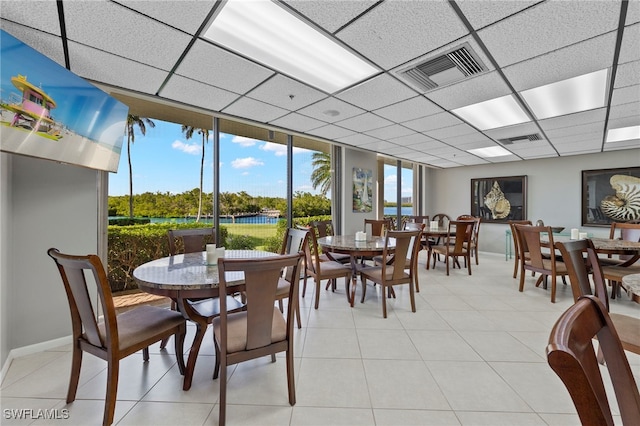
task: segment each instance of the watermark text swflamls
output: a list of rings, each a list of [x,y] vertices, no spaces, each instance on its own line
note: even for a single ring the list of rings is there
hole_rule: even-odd
[[[3,409],[3,416],[5,420],[14,419],[12,420],[23,419],[36,420],[40,419],[53,420],[62,420],[69,419],[69,409],[20,409]]]

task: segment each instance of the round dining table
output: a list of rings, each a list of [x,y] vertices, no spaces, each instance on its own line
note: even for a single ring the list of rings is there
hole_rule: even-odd
[[[219,298],[219,277],[217,264],[208,266],[206,258],[206,252],[197,252],[164,257],[151,261],[137,267],[133,272],[133,277],[139,288],[143,291],[151,294],[169,297],[176,302],[178,309],[186,319],[193,321],[196,325],[196,333],[189,354],[185,369],[183,389],[188,390],[191,386],[194,369],[200,346],[208,325],[206,318],[200,315],[187,301],[188,299],[211,298]],[[225,258],[241,259],[264,258],[278,256],[276,253],[254,250],[226,250]],[[234,271],[225,273],[227,285],[237,285],[237,291],[241,291],[244,283],[244,274],[240,271]]]
[[[367,240],[356,240],[355,235],[338,235],[334,236],[329,236],[318,238],[317,243],[324,251],[346,254],[350,255],[350,259],[352,270],[352,279],[351,294],[347,296],[351,307],[354,306],[357,279],[357,274],[363,268],[367,267],[366,264],[357,262],[359,259],[368,258],[382,254],[385,247],[385,237],[379,236],[367,236]],[[389,241],[388,251],[393,251],[395,248],[395,238],[390,238]]]

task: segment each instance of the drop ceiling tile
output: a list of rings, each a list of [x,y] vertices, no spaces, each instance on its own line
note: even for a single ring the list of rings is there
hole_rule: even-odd
[[[420,144],[433,141],[433,139],[421,133],[413,133],[413,134],[396,138],[392,138],[388,140],[399,145],[407,146],[411,146],[416,144]]]
[[[213,0],[181,0],[179,1],[173,0],[151,1],[145,0],[119,0],[119,3],[165,23],[194,35],[216,2]]]
[[[48,33],[57,35],[61,35],[56,2],[52,1],[48,1],[30,2],[27,8],[24,0],[12,1],[3,0],[0,9],[0,17],[15,23],[35,28]],[[4,30],[5,22],[2,22],[2,27]]]
[[[68,39],[111,53],[165,70],[171,70],[191,39],[189,35],[160,23],[113,2],[91,2],[73,1],[64,3],[65,19]]]
[[[625,63],[640,60],[640,23],[639,23],[625,27],[619,58],[619,63]]]
[[[640,60],[618,65],[615,82],[615,88],[630,86],[640,84]]]
[[[331,124],[328,124],[309,131],[306,133],[313,135],[319,136],[331,140],[336,140],[340,138],[354,134],[355,132],[351,130]]]
[[[495,142],[492,141],[488,139],[486,140],[471,141],[463,143],[452,143],[449,141],[446,142],[459,149],[467,151],[467,150],[483,148],[491,146],[495,146]]]
[[[612,129],[628,127],[635,126],[640,126],[640,116],[632,116],[628,117],[614,120],[609,120],[607,129]]]
[[[493,141],[489,138],[480,133],[477,132],[473,133],[439,139],[446,143],[453,146],[463,145],[473,143],[493,143]]]
[[[618,142],[614,143],[606,143],[604,147],[604,151],[628,150],[633,150],[635,149],[636,151],[630,151],[630,155],[636,156],[636,158],[640,157],[640,151],[637,151],[640,147],[640,139],[634,139],[636,140]]]
[[[535,146],[529,147],[516,147],[510,146],[510,150],[516,155],[520,156],[524,158],[540,158],[543,156],[547,157],[552,156],[557,156],[556,151],[547,143],[539,144]]]
[[[179,75],[173,75],[159,94],[162,97],[178,101],[186,104],[190,104],[214,111],[220,111],[233,102],[238,99],[239,95],[222,89],[183,77]]]
[[[571,127],[593,123],[603,123],[606,115],[606,107],[572,114],[541,120],[538,122],[545,132],[556,129]]]
[[[566,137],[576,135],[583,135],[589,133],[600,131],[604,130],[604,123],[597,122],[593,123],[583,124],[580,125],[555,129],[545,130],[547,137],[554,141]]]
[[[487,164],[490,162],[480,157],[475,156],[468,154],[470,155],[461,155],[457,156],[451,160],[454,160],[461,165],[466,166],[479,165],[483,164]]]
[[[168,72],[98,50],[69,41],[69,54],[72,72],[84,78],[135,91],[148,94],[155,94],[167,76]]]
[[[504,67],[599,35],[607,32],[616,30],[619,18],[620,6],[618,2],[582,1],[578,2],[554,1],[541,3],[515,15],[479,31],[478,34],[492,54],[499,65]]]
[[[620,105],[612,106],[611,105],[609,118],[610,120],[614,119],[623,118],[631,116],[640,116],[640,102],[635,102],[633,103],[624,104]]]
[[[3,20],[4,21],[0,21],[2,30],[4,30],[9,34],[48,57],[63,67],[65,66],[65,60],[62,42],[59,37],[51,35]]]
[[[388,75],[382,74],[344,91],[336,95],[336,97],[366,110],[371,111],[393,103],[399,102],[416,96],[416,92],[396,80]]]
[[[427,98],[446,109],[454,109],[460,107],[469,105],[507,95],[512,93],[507,85],[497,71],[493,71],[475,76],[461,81],[457,83],[425,93]]]
[[[357,146],[369,144],[376,142],[378,139],[372,137],[364,134],[357,133],[347,136],[336,139],[340,142],[345,143],[351,145]]]
[[[366,113],[335,123],[339,125],[339,126],[359,132],[362,132],[379,128],[391,125],[393,123],[386,119],[382,118],[370,113]]]
[[[540,132],[539,128],[532,122],[525,123],[494,129],[486,130],[484,133],[491,138],[496,140],[501,139],[512,138],[520,136],[535,134]]]
[[[600,140],[598,141],[603,142],[604,130],[599,131],[594,131],[586,133],[578,134],[572,134],[567,136],[561,137],[557,137],[551,138],[551,142],[554,147],[557,148],[560,146],[578,143],[585,141],[592,140]]]
[[[419,144],[413,145],[412,144],[411,148],[431,155],[434,150],[441,150],[451,148],[450,146],[441,142],[437,141],[426,141]]]
[[[307,107],[303,108],[297,112],[325,122],[331,123],[347,119],[365,113],[363,109],[356,107],[338,99],[331,97],[329,97]]]
[[[532,1],[502,1],[498,3],[497,7],[488,7],[487,3],[480,1],[461,1],[457,3],[463,13],[475,29],[477,30],[497,21],[501,20],[509,16],[519,12],[538,2],[538,0]]]
[[[313,22],[317,24],[331,33],[338,29],[352,20],[379,1],[377,0],[353,0],[349,1],[339,0],[323,0],[322,2],[304,1],[288,1],[282,1],[293,8]]]
[[[361,148],[371,150],[377,152],[386,153],[386,149],[393,148],[397,145],[385,141],[377,140],[373,140],[365,143],[355,143]]]
[[[634,23],[640,22],[640,2],[633,1],[628,2],[627,14],[625,22],[626,25],[630,25]]]
[[[561,155],[573,155],[589,153],[596,153],[601,151],[602,147],[602,140],[592,139],[590,140],[586,140],[579,142],[569,143],[557,146],[555,147]]]
[[[301,132],[305,132],[311,129],[314,129],[325,124],[325,123],[303,115],[295,113],[291,113],[272,121],[269,123],[281,127],[284,129],[288,129]]]
[[[443,110],[422,96],[416,96],[416,97],[372,111],[377,115],[381,116],[392,121],[400,123],[442,112]]]
[[[437,167],[444,168],[449,168],[458,167],[461,165],[459,164],[446,159],[441,159],[437,158],[429,163]]]
[[[437,157],[429,155],[421,154],[417,154],[413,157],[415,161],[420,162],[424,164],[432,164],[432,162],[438,159]]]
[[[394,124],[389,126],[377,129],[372,130],[364,132],[369,135],[380,139],[387,140],[391,138],[395,138],[409,135],[416,133],[412,130],[397,124]]]
[[[287,114],[286,110],[254,100],[249,98],[243,97],[231,105],[225,108],[222,112],[233,115],[263,122],[269,122]]]
[[[385,150],[385,153],[392,155],[398,156],[399,155],[409,154],[413,154],[416,152],[415,150],[405,146],[400,146],[398,145],[394,147],[390,147]]]
[[[580,43],[556,50],[546,54],[529,59],[503,69],[506,76],[517,92],[563,80],[610,67],[613,62],[613,53],[616,42],[616,33],[612,32]]]
[[[523,152],[530,151],[547,152],[551,152],[555,153],[555,151],[549,142],[545,140],[539,141],[528,141],[516,142],[512,144],[507,144],[503,145],[504,148],[510,151],[515,154],[519,154]]]
[[[640,101],[640,84],[636,85],[619,88],[613,90],[613,96],[611,101],[611,105],[619,105],[636,102]]]
[[[473,128],[466,124],[460,124],[454,126],[432,130],[425,133],[429,136],[435,139],[440,139],[438,140],[474,133],[475,131]]]
[[[491,163],[502,163],[516,161],[521,161],[521,160],[518,156],[514,155],[507,155],[503,156],[487,158],[486,159],[487,161]]]
[[[449,127],[462,124],[464,122],[449,112],[444,112],[421,118],[401,123],[405,126],[419,132],[426,132],[446,127]]]
[[[295,111],[327,97],[326,94],[290,78],[277,73],[276,75],[261,84],[246,95],[251,98],[283,108],[291,111]]]
[[[382,3],[337,33],[338,37],[350,46],[363,54],[374,62],[385,69],[389,69],[459,38],[463,36],[468,32],[451,7],[446,1],[388,1]]]
[[[175,73],[236,93],[243,94],[249,91],[275,73],[270,70],[201,40],[197,40],[178,67]]]

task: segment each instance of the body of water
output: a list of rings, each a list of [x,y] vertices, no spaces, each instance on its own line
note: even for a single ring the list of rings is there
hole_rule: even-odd
[[[395,216],[397,212],[397,208],[395,207],[384,207],[383,211],[385,216]],[[413,208],[411,207],[401,207],[401,213],[404,217],[405,216],[413,215]]]
[[[264,215],[241,217],[235,219],[236,224],[276,224],[280,219]],[[149,218],[152,223],[164,223],[169,222],[181,224],[184,223],[195,223],[195,217],[189,217],[187,218]],[[209,217],[210,218],[201,218],[199,223],[208,224],[213,224],[213,218]],[[222,224],[229,224],[234,222],[231,218],[222,218],[221,216],[219,223]],[[109,219],[114,219],[117,217],[109,217]]]

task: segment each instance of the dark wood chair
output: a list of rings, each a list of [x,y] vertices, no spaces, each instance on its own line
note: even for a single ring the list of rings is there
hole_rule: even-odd
[[[317,238],[320,238],[334,235],[334,229],[333,224],[331,220],[326,220],[322,221],[311,221],[311,228],[316,232]],[[341,253],[327,252],[323,252],[320,256],[320,260],[323,261],[330,260],[337,261],[344,264],[350,263],[350,255]]]
[[[568,242],[558,242],[557,244],[566,265],[568,272],[574,299],[576,301],[583,295],[594,295],[599,298],[609,312],[609,300],[606,289],[605,281],[600,260],[591,240],[587,239]],[[617,313],[610,313],[609,315],[618,333],[624,349],[640,355],[640,319]],[[591,276],[593,283],[593,291],[590,280]]]
[[[519,240],[518,247],[520,251],[521,265],[521,272],[519,289],[520,293],[524,290],[525,272],[527,270],[541,274],[536,283],[537,288],[543,281],[546,289],[546,276],[551,277],[551,302],[555,304],[556,292],[556,278],[559,276],[563,277],[568,275],[567,267],[562,261],[557,259],[554,252],[554,242],[552,229],[548,226],[532,226],[515,224],[516,234]],[[548,253],[543,252],[543,246],[541,240],[542,234],[546,234],[548,241]]]
[[[117,392],[120,360],[142,349],[144,362],[149,360],[148,346],[171,336],[175,336],[175,352],[180,373],[184,374],[183,344],[186,331],[186,321],[178,312],[154,306],[141,306],[117,315],[106,273],[100,258],[95,255],[85,255],[81,256],[64,254],[54,248],[50,248],[47,253],[54,260],[62,279],[70,308],[72,327],[72,365],[66,402],[70,403],[75,400],[81,369],[83,351],[107,361],[107,383],[103,421],[103,425],[111,425],[113,421]],[[96,307],[92,303],[90,295],[97,292],[87,284],[86,276],[90,276],[97,287],[98,304],[105,320],[99,323],[96,319]]]
[[[362,269],[360,272],[361,280],[363,289],[361,303],[364,302],[366,291],[366,283],[367,279],[381,286],[383,317],[387,319],[386,294],[387,289],[397,285],[408,284],[412,312],[416,312],[415,303],[414,285],[417,272],[417,259],[419,248],[419,240],[422,230],[405,231],[386,231],[385,244],[382,256],[382,259],[393,259],[388,262],[383,262],[378,266]],[[395,249],[389,249],[389,243],[391,238],[395,238]],[[409,273],[405,272],[408,266]]]
[[[425,226],[425,224],[421,222],[405,222],[403,230],[414,231],[420,231],[419,237],[415,243],[419,245],[418,254],[422,249],[426,249],[426,245],[423,241],[423,236],[422,232]],[[385,258],[381,255],[382,256],[374,256],[373,259],[375,265],[378,266],[382,264],[383,260],[384,258],[386,262],[388,264],[393,262],[395,255],[391,255],[387,258]],[[415,259],[407,258],[405,264],[405,269],[408,269],[412,267],[412,262],[416,262],[413,266],[417,267],[418,256],[416,256]],[[415,291],[419,292],[418,272],[413,274],[414,279]],[[412,246],[408,252],[412,254]]]
[[[291,269],[293,276],[297,276],[303,254],[299,253],[260,259],[219,259],[218,264],[220,275],[220,293],[227,292],[225,273],[235,271],[243,271],[245,279],[245,288],[247,299],[247,311],[228,314],[225,304],[225,298],[221,299],[221,315],[213,320],[216,357],[214,379],[219,378],[220,389],[219,406],[219,425],[224,426],[226,419],[227,366],[269,355],[275,363],[275,353],[286,352],[286,363],[289,405],[295,405],[294,347],[293,318],[298,302],[299,281],[292,279],[288,297],[290,305],[286,318],[275,305],[278,283],[284,269]]]
[[[517,237],[515,225],[517,224],[524,225],[532,225],[532,222],[529,220],[512,220],[508,222],[510,227],[511,233],[514,252],[514,265],[513,278],[517,278],[517,273],[521,266],[521,262],[522,260],[520,251],[518,246],[519,244],[519,240]],[[528,257],[528,247],[523,252],[527,259]]]
[[[320,294],[320,285],[322,280],[335,280],[341,277],[345,277],[345,290],[347,294],[347,298],[349,298],[349,292],[352,275],[352,269],[350,265],[346,265],[336,261],[331,260],[323,261],[320,260],[316,235],[315,232],[309,232],[308,242],[305,248],[305,270],[302,297],[304,297],[306,292],[307,282],[308,277],[313,277],[315,284],[315,298],[314,307],[318,310]]]
[[[475,221],[449,221],[449,231],[443,239],[443,244],[429,245],[428,251],[427,262],[433,257],[433,268],[435,268],[436,260],[437,256],[444,255],[446,266],[446,274],[449,275],[450,265],[450,260],[454,265],[459,265],[458,258],[463,257],[468,270],[468,274],[471,275],[470,245]]]
[[[392,220],[388,218],[383,219],[364,219],[364,232],[368,235],[377,237],[384,236],[385,231],[392,229]]]
[[[597,338],[604,357],[618,405],[623,425],[637,425],[640,421],[640,394],[617,332],[604,304],[596,296],[583,296],[565,312],[564,312],[553,327],[546,350],[548,363],[564,383],[573,401],[582,425],[614,425],[610,406],[593,345],[593,338]]]
[[[305,248],[308,243],[308,235],[309,231],[293,228],[287,228],[284,235],[280,253],[282,255],[289,254],[304,253]],[[290,293],[290,287],[293,280],[300,281],[299,268],[295,268],[298,275],[294,275],[294,268],[286,268],[279,280],[276,295],[280,311],[284,313],[283,300],[288,298]],[[295,304],[295,311],[298,328],[301,328],[301,320],[299,303]],[[293,307],[294,305],[289,302],[289,308]]]
[[[176,255],[182,253],[195,253],[204,251],[206,247],[206,243],[215,243],[215,228],[211,227],[205,228],[196,228],[173,230],[168,230],[168,234],[170,255]],[[190,310],[190,318],[196,325],[196,333],[191,347],[191,351],[197,354],[201,346],[208,325],[212,323],[213,319],[220,315],[221,306],[220,297],[215,298],[193,299],[184,300],[185,305],[185,309]],[[233,294],[227,294],[225,307],[234,313],[244,309],[245,305],[242,301],[235,298]],[[189,357],[188,363],[196,363],[197,356]],[[172,309],[176,310],[176,301],[172,301]],[[165,339],[161,344],[162,347],[167,344]],[[191,370],[195,366],[190,366]]]
[[[621,285],[622,277],[631,273],[640,273],[640,266],[636,266],[638,263],[633,261],[634,255],[620,255],[614,259],[611,254],[605,258],[601,257],[600,260],[603,267],[603,271],[605,278],[611,286],[611,298],[614,299],[619,295],[619,289]],[[629,241],[640,241],[640,223],[627,223],[613,222],[610,226],[610,239],[619,239]],[[627,263],[634,263],[633,266],[627,265]]]
[[[479,230],[482,218],[478,216],[466,215],[461,215],[455,220],[471,220],[476,221],[472,230],[471,242],[468,248],[469,248],[471,252],[471,256],[475,258],[476,265],[479,265],[478,253],[479,241]]]

